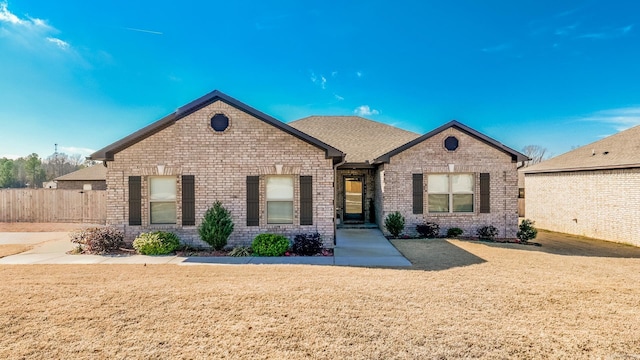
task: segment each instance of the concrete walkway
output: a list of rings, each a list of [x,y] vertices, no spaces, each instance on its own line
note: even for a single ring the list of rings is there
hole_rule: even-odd
[[[383,235],[379,229],[337,229],[336,245],[334,252],[335,265],[355,266],[392,267],[403,267],[412,265]]]
[[[337,244],[334,250],[334,256],[294,257],[188,257],[166,256],[124,255],[70,255],[65,253],[74,248],[75,244],[71,243],[67,233],[0,233],[0,244],[37,244],[34,249],[20,254],[0,258],[0,264],[167,264],[190,265],[217,264],[293,264],[359,266],[366,267],[388,267],[411,266],[410,262],[400,254],[378,229],[339,229],[337,235]]]

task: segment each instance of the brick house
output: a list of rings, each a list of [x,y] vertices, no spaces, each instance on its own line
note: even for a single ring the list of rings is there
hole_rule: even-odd
[[[122,228],[130,241],[141,232],[159,229],[174,231],[185,242],[201,245],[196,228],[207,209],[218,199],[232,213],[235,229],[229,240],[229,244],[248,244],[258,233],[275,232],[290,236],[299,233],[319,232],[328,246],[333,245],[337,215],[340,223],[382,223],[385,215],[397,210],[407,218],[407,232],[414,232],[416,224],[426,221],[438,222],[443,230],[451,226],[461,227],[469,234],[474,234],[477,227],[490,224],[499,228],[501,236],[514,237],[517,229],[517,161],[522,161],[525,156],[455,121],[422,136],[414,133],[358,117],[312,117],[285,124],[218,91],[214,91],[184,106],[162,119],[92,154],[89,159],[104,161],[107,168],[107,223]]]
[[[522,169],[525,178],[526,198],[526,216],[535,221],[537,227],[554,231],[631,244],[640,246],[640,157],[640,126],[636,126],[535,165]]]
[[[93,166],[83,168],[73,172],[61,176],[54,179],[57,189],[78,190],[106,190],[106,177],[107,169],[103,166]]]

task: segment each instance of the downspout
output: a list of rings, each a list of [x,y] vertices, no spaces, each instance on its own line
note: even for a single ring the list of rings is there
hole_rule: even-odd
[[[336,245],[337,231],[336,213],[337,209],[336,201],[337,197],[337,187],[336,183],[337,179],[337,168],[342,165],[346,162],[345,158],[343,158],[343,160],[333,166],[334,188],[334,197],[333,201],[334,205],[333,209],[334,219],[333,224],[334,222],[334,227],[333,231],[334,237],[334,246]]]

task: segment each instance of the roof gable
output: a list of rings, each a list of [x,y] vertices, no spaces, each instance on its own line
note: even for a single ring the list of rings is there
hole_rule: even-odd
[[[374,161],[374,163],[388,163],[391,157],[400,153],[436,135],[449,128],[453,127],[497,149],[502,151],[511,156],[513,161],[524,161],[528,159],[525,155],[504,145],[501,143],[485,135],[478,132],[455,120],[453,120],[415,139],[392,150],[378,157]]]
[[[535,165],[520,170],[525,173],[534,173],[557,172],[577,171],[611,169],[630,168],[636,168],[640,167],[640,125],[634,127],[589,144],[565,153]]]
[[[106,180],[106,167],[97,164],[89,167],[83,168],[78,170],[58,177],[53,180],[57,181],[87,181]]]
[[[293,127],[319,139],[341,150],[346,154],[345,161],[349,163],[372,163],[375,158],[389,151],[418,137],[420,135],[393,126],[356,116],[311,116],[288,123]]]
[[[325,151],[326,157],[336,160],[342,159],[344,155],[341,151],[272,117],[249,106],[217,90],[215,90],[179,108],[173,113],[166,116],[159,120],[96,152],[88,157],[90,160],[112,161],[115,154],[140,141],[170,126],[179,120],[211,104],[216,101],[222,101],[258,119]]]

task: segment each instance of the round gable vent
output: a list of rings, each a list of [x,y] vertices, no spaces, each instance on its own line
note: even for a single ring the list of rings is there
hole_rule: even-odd
[[[449,151],[454,151],[458,148],[459,144],[459,142],[457,138],[453,136],[450,136],[445,139],[444,144],[445,148]]]
[[[229,124],[229,119],[226,115],[222,114],[215,114],[211,119],[211,127],[217,132],[222,132],[226,130],[228,128]]]

